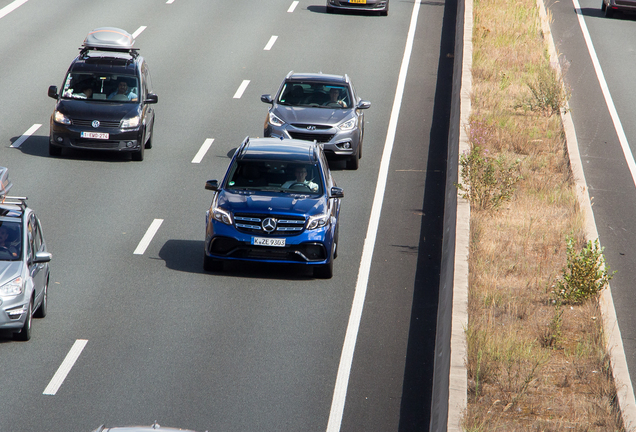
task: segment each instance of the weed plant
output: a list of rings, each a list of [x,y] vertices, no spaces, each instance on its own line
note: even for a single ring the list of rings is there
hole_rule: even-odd
[[[602,250],[589,243],[579,251],[574,246],[585,245],[583,223],[571,177],[560,116],[568,96],[556,74],[550,69],[545,42],[540,28],[536,0],[476,0],[474,4],[472,117],[470,123],[471,151],[460,157],[460,173],[463,178],[457,188],[471,201],[468,322],[466,363],[469,381],[468,407],[462,424],[466,431],[624,431],[615,399],[615,390],[603,338],[596,295],[610,276],[602,271]],[[572,282],[580,279],[597,282],[591,286]],[[577,301],[589,297],[592,301]]]

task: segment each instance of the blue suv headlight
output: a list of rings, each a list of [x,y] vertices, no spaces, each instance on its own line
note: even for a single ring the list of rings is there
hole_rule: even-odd
[[[228,225],[232,225],[233,223],[231,212],[228,211],[219,206],[218,205],[218,193],[212,204],[212,215],[214,219],[218,221]]]
[[[319,214],[321,215],[312,216],[310,217],[307,226],[307,230],[311,230],[319,228],[326,226],[329,222],[329,214]]]

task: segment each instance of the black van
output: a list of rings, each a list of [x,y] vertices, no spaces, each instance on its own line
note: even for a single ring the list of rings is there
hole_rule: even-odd
[[[153,104],[157,103],[158,97],[153,93],[149,70],[146,62],[133,47],[134,39],[127,31],[104,26],[89,33],[80,49],[80,54],[72,61],[59,93],[56,86],[49,86],[48,96],[57,100],[50,124],[49,155],[60,156],[64,147],[71,148],[131,152],[132,160],[143,161],[145,148],[152,148],[154,117]]]

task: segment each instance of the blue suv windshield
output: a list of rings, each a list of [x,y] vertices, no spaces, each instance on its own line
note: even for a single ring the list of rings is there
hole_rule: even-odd
[[[297,194],[323,194],[323,183],[318,165],[277,161],[237,161],[228,177],[227,188],[232,189],[263,191],[272,191]]]

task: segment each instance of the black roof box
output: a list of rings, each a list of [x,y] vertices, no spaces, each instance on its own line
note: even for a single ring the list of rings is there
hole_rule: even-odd
[[[93,49],[109,51],[130,52],[133,50],[134,39],[131,34],[122,29],[111,27],[101,27],[90,32],[85,39],[83,45],[83,50]]]

